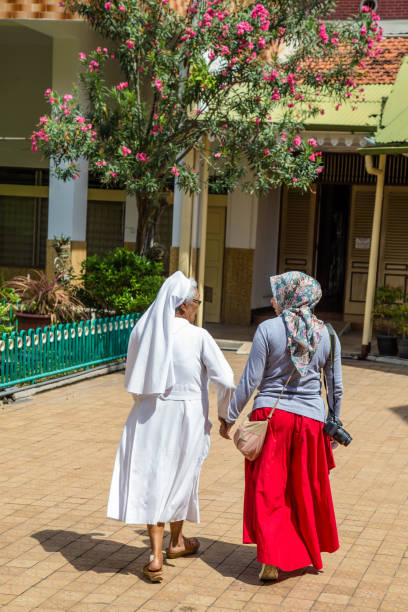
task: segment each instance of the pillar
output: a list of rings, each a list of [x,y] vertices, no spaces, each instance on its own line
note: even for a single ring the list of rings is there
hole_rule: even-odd
[[[88,172],[88,163],[81,159],[78,163],[80,171],[78,179],[72,179],[65,182],[56,178],[52,172],[52,163],[50,167],[49,200],[47,246],[46,272],[50,277],[55,273],[54,266],[55,252],[52,246],[54,236],[58,237],[62,234],[71,237],[71,264],[76,275],[80,272],[81,264],[86,257],[86,230],[87,208]],[[80,48],[80,41],[74,37],[67,38],[53,38],[52,88],[61,93],[72,92],[73,84],[77,79],[78,64],[77,59]]]

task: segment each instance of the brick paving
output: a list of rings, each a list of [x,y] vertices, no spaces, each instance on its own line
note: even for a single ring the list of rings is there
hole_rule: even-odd
[[[201,538],[200,556],[167,561],[163,584],[148,584],[139,573],[147,558],[147,535],[144,526],[127,526],[105,519],[105,509],[115,451],[131,403],[123,387],[123,373],[117,373],[36,395],[30,400],[0,407],[0,606],[8,611],[67,610],[84,612],[149,610],[187,612],[244,610],[248,612],[321,610],[326,611],[359,610],[408,611],[408,368],[374,363],[346,362],[344,366],[345,392],[343,420],[355,439],[349,447],[336,449],[337,468],[331,473],[341,546],[334,555],[324,554],[324,570],[318,573],[309,568],[290,574],[281,573],[279,583],[259,584],[254,547],[241,545],[241,515],[243,484],[243,461],[230,443],[220,438],[214,426],[211,452],[203,468],[200,486],[202,521],[199,525],[186,524],[186,534]],[[247,356],[226,353],[238,378]],[[211,398],[212,421],[216,424],[214,394]]]

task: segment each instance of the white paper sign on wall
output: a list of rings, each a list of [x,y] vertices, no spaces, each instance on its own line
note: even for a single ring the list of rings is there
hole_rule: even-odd
[[[369,238],[355,238],[355,248],[358,249],[365,250],[369,250],[370,248],[371,243],[371,239]]]

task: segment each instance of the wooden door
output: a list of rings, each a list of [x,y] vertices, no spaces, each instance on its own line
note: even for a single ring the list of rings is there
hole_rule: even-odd
[[[303,193],[293,189],[287,189],[285,188],[283,192],[280,233],[279,264],[279,273],[292,270],[297,270],[313,275],[315,235],[316,195],[310,191]]]
[[[221,312],[222,282],[223,276],[224,245],[225,243],[225,228],[226,208],[222,206],[209,206],[208,211],[206,248],[205,269],[204,318],[205,322],[220,322]]]
[[[384,200],[383,217],[378,284],[402,288],[406,299],[408,290],[408,187],[385,187],[384,194]]]
[[[353,186],[352,191],[350,221],[347,262],[346,288],[345,295],[345,307],[344,312],[347,314],[360,315],[364,314],[369,260],[375,197],[375,187],[369,186]]]

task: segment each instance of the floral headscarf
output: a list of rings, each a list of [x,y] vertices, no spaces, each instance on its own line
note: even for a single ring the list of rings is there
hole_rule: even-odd
[[[311,310],[319,301],[322,295],[320,284],[313,278],[301,272],[292,271],[270,277],[272,293],[277,302],[278,308],[284,319],[287,331],[288,348],[294,365],[301,376],[305,376],[309,364],[317,348],[325,324],[315,316]]]

